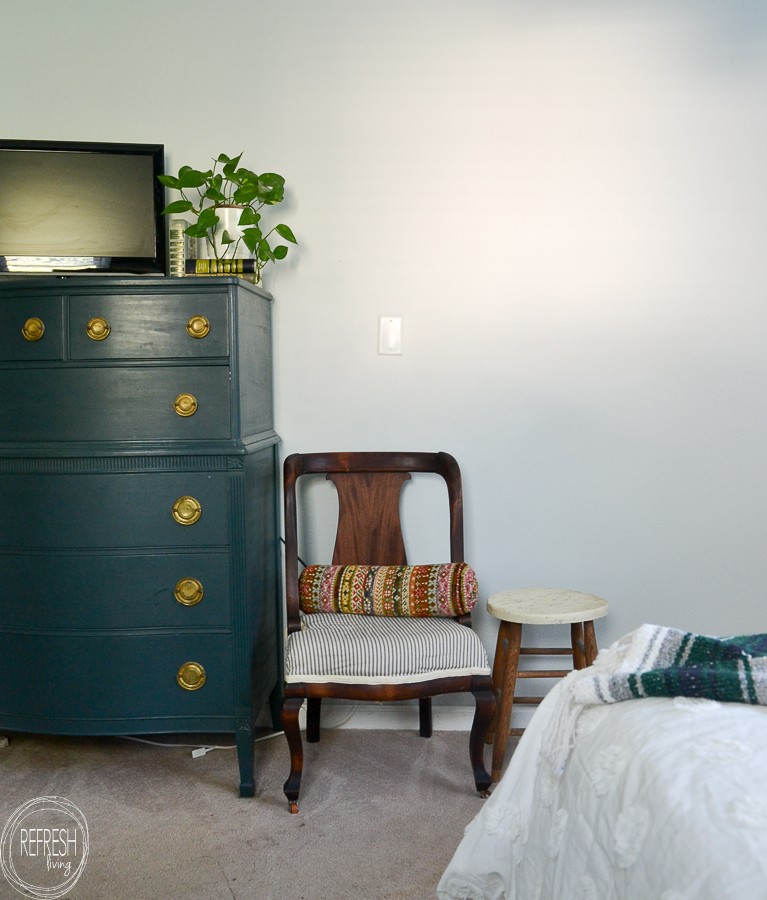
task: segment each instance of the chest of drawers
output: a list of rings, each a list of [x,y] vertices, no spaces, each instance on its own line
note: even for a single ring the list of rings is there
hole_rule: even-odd
[[[235,732],[242,796],[254,795],[253,728],[260,709],[269,702],[276,722],[281,681],[276,460],[278,439],[272,425],[271,295],[235,278],[122,279],[41,277],[0,283],[0,729],[78,735]]]

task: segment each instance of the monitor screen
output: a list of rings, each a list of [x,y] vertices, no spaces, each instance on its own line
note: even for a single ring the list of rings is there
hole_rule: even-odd
[[[156,177],[165,167],[162,145],[100,144],[0,141],[0,269],[9,272],[107,271],[165,274],[166,268],[165,228],[161,211],[164,206],[164,192]]]

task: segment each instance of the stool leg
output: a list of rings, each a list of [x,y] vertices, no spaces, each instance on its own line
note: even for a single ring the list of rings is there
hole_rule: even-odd
[[[587,664],[586,659],[586,651],[584,637],[583,622],[571,623],[571,641],[573,660],[573,667],[577,670],[585,668]]]
[[[584,640],[586,664],[588,667],[593,663],[598,653],[598,649],[596,640],[594,622],[591,620],[584,623]]]
[[[491,777],[494,782],[499,782],[506,751],[519,661],[522,628],[521,624],[503,621],[500,625],[498,639],[498,648],[505,646],[506,650],[499,674],[503,679],[496,683],[494,674],[494,689],[498,706],[498,710],[495,722]],[[500,689],[500,703],[498,701]]]
[[[503,627],[509,623],[501,621],[498,630],[492,675],[493,691],[496,703],[493,718],[484,742],[491,745],[494,741],[496,725],[500,708],[501,691],[509,645],[508,638],[508,628]]]

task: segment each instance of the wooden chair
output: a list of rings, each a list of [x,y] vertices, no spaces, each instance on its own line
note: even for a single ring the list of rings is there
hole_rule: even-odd
[[[470,626],[470,615],[453,618],[422,618],[300,612],[296,481],[302,476],[324,474],[337,488],[340,509],[332,565],[358,565],[395,566],[408,565],[399,514],[401,488],[413,473],[438,473],[447,485],[450,528],[450,563],[464,562],[462,490],[460,471],[455,459],[447,453],[356,452],[292,454],[284,462],[286,599],[288,636],[285,657],[285,690],[281,717],[291,756],[291,772],[283,788],[292,813],[297,812],[303,764],[303,750],[298,713],[307,699],[307,742],[319,741],[322,697],[376,701],[419,699],[420,735],[431,736],[431,696],[447,693],[471,692],[477,703],[468,745],[476,789],[484,795],[491,782],[483,760],[483,744],[495,710],[491,672],[482,643]],[[340,645],[334,653],[334,641],[343,642],[345,655],[351,639],[358,640],[368,648],[357,651],[360,665],[365,666],[368,655],[392,652],[385,635],[395,631],[393,659],[384,661],[392,667],[385,679],[350,670],[348,657],[341,672],[335,658],[342,656]],[[398,675],[399,642],[410,641],[410,661],[415,653],[424,671],[406,675]],[[423,661],[432,654],[423,652],[425,646],[432,646],[451,646],[455,658],[437,668]],[[307,644],[321,627],[320,650],[307,650]]]

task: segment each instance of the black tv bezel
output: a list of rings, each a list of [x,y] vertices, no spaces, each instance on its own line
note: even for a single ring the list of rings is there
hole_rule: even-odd
[[[86,275],[94,276],[112,273],[162,275],[168,275],[167,219],[161,212],[166,207],[165,189],[156,176],[164,173],[165,165],[164,145],[141,143],[0,139],[0,150],[67,152],[124,155],[146,155],[153,160],[153,193],[155,236],[155,257],[112,257],[107,267],[85,271],[57,270],[49,274]],[[45,273],[37,272],[31,273],[1,271],[2,276],[34,274],[38,276]]]

